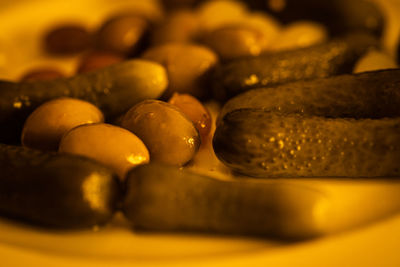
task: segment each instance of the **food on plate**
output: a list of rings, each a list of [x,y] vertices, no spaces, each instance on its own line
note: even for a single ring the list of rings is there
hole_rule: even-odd
[[[85,156],[96,160],[111,168],[119,175],[120,179],[124,179],[127,171],[135,166],[148,163],[150,160],[149,151],[141,140],[131,132],[125,129],[110,124],[100,123],[96,123],[94,124],[87,124],[76,127],[64,134],[60,142],[59,148],[58,152]]]
[[[18,219],[28,223],[44,227],[67,229],[88,228],[98,225],[102,225],[110,221],[116,209],[121,197],[121,188],[118,178],[112,171],[96,161],[83,157],[46,152],[15,146],[0,144],[0,165],[1,169],[0,184],[0,212],[1,216]]]
[[[265,53],[257,57],[249,57],[222,64],[216,69],[213,80],[215,96],[220,99],[226,99],[253,88],[262,87],[267,87],[294,81],[318,78],[336,75],[346,73],[351,73],[353,66],[359,57],[363,55],[369,49],[378,45],[377,41],[373,36],[366,34],[357,34],[355,33],[348,36],[305,48],[273,53]]]
[[[183,112],[173,105],[159,100],[145,100],[132,107],[124,116],[121,123],[121,126],[131,131],[141,139],[149,150],[152,161],[160,161],[168,164],[182,166],[191,160],[195,155],[199,148],[201,142],[199,133],[194,124]]]
[[[239,179],[228,181],[224,181],[194,173],[171,166],[153,163],[148,165],[139,166],[129,172],[125,183],[126,193],[122,207],[125,215],[132,223],[135,230],[198,232],[242,235],[271,236],[288,239],[301,239],[317,237],[323,233],[320,222],[324,220],[324,212],[315,212],[325,199],[324,194],[314,189],[283,182],[277,183],[245,179]]]
[[[21,137],[21,144],[24,146],[41,150],[48,150],[57,151],[61,139],[64,134],[75,127],[84,124],[104,122],[104,117],[101,111],[91,103],[77,99],[69,98],[59,98],[44,103],[36,109],[29,115],[24,124]]]
[[[18,143],[24,121],[35,108],[47,101],[64,96],[81,99],[95,104],[104,114],[106,118],[111,118],[123,113],[133,105],[145,99],[153,98],[157,98],[162,95],[168,84],[168,80],[165,68],[154,62],[138,59],[133,59],[89,73],[56,80],[19,83],[7,81],[0,81],[0,124],[3,130],[0,134],[0,142],[7,143]]]
[[[30,26],[28,34],[13,28],[1,41],[1,47],[21,49],[17,55],[0,53],[0,65],[6,74],[26,70],[32,62],[34,68],[20,82],[0,81],[0,143],[22,143],[22,147],[0,144],[0,215],[45,227],[66,228],[82,228],[105,224],[111,220],[115,211],[122,211],[137,230],[204,232],[241,235],[270,236],[295,240],[315,237],[370,220],[395,208],[391,204],[376,213],[352,217],[344,223],[338,220],[331,224],[325,212],[330,212],[331,220],[342,207],[343,200],[330,199],[330,185],[316,186],[309,178],[302,187],[297,179],[254,179],[250,178],[348,177],[400,178],[400,93],[400,69],[363,73],[370,69],[395,67],[376,50],[395,55],[387,46],[387,27],[382,38],[384,22],[381,11],[373,4],[364,0],[300,1],[166,0],[156,1],[125,1],[120,11],[108,4],[93,4],[92,14],[79,20],[61,23],[55,21],[64,18],[55,11],[53,19],[43,17]],[[46,27],[42,39],[29,39],[37,34],[35,26]],[[74,76],[66,78],[57,76],[56,69]],[[172,8],[173,3],[186,9]],[[58,152],[36,151],[29,148]],[[49,66],[45,70],[35,66]]]
[[[303,81],[270,88],[256,89],[240,95],[228,102],[222,110],[213,141],[215,153],[223,162],[234,170],[245,175],[261,177],[400,177],[399,161],[400,157],[400,112],[398,107],[400,103],[400,69],[383,71],[369,72],[357,75],[345,75],[310,81]]]

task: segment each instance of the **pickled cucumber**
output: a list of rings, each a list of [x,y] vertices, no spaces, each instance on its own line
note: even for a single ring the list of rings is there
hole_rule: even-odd
[[[400,177],[400,113],[399,109],[400,101],[400,69],[369,72],[355,75],[345,75],[308,81],[297,82],[271,88],[254,89],[229,100],[222,109],[213,141],[214,149],[218,158],[234,170],[245,175],[260,177]]]
[[[269,88],[264,88],[254,89],[237,96],[229,100],[223,107],[220,114],[220,118],[233,110],[251,108],[259,108],[269,111],[282,114],[298,114],[329,117],[334,118],[344,117],[357,118],[369,118],[400,117],[400,69],[393,69],[346,75],[341,75],[333,77],[317,79],[309,81],[300,81]]]
[[[20,137],[23,124],[28,115],[37,107],[47,101],[56,98],[64,96],[85,100],[94,104],[102,110],[107,119],[111,119],[125,111],[135,104],[145,99],[153,98],[157,98],[162,95],[168,84],[167,75],[165,69],[159,64],[143,60],[134,59],[95,71],[88,73],[67,78],[62,78],[49,81],[41,81],[16,83],[8,81],[0,81],[0,125],[2,130],[0,133],[0,142],[5,143],[19,143]]]
[[[215,152],[218,158],[235,171],[242,174],[257,177],[400,177],[400,118],[382,119],[364,119],[309,117],[294,114],[285,116],[259,109],[239,109],[225,115],[215,133],[213,141]]]
[[[266,236],[289,239],[300,239],[311,238],[321,235],[323,227],[321,223],[325,218],[324,213],[316,214],[315,210],[322,202],[326,201],[324,194],[314,189],[280,182],[270,182],[257,180],[241,179],[229,181],[223,181],[182,170],[176,167],[152,163],[152,164],[140,166],[130,171],[126,181],[126,196],[123,206],[123,211],[136,230],[160,231],[200,232],[226,234]]]
[[[119,203],[121,196],[121,188],[117,175],[99,163],[83,157],[51,153],[46,153],[16,146],[0,144],[0,167],[1,171],[0,182],[0,215],[27,223],[43,227],[48,227],[60,229],[73,229],[90,227],[107,223],[112,217]]]
[[[347,73],[351,73],[354,65],[358,58],[365,53],[368,49],[377,45],[377,41],[373,36],[366,34],[353,34],[348,36],[325,43],[304,48],[294,50],[263,54],[257,57],[247,57],[222,64],[215,70],[213,88],[214,94],[217,99],[225,100],[253,88],[264,87],[270,87],[289,82],[319,78],[337,75]]]

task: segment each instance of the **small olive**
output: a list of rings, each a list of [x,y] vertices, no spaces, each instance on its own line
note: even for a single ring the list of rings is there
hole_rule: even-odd
[[[317,44],[319,44],[328,41],[328,32],[325,26],[319,23],[310,21],[298,21],[283,27],[280,33],[277,37],[272,45],[271,50],[277,51],[294,49],[311,46]]]
[[[231,25],[222,27],[204,34],[202,38],[203,43],[204,43],[216,52],[222,60],[229,60],[245,56],[256,56],[262,53],[269,44],[269,40],[266,39],[263,32],[255,27],[241,24]]]
[[[40,68],[35,68],[27,71],[21,76],[20,81],[27,82],[31,82],[43,80],[51,80],[53,79],[65,77],[65,75],[59,70],[53,67],[38,67]]]
[[[209,95],[209,91],[210,89],[207,83],[210,71],[214,68],[218,61],[218,56],[210,49],[204,46],[200,45],[185,43],[171,43],[157,46],[146,50],[142,56],[145,59],[154,61],[163,65],[167,70],[169,81],[169,86],[165,95],[166,97],[170,97],[173,92],[186,93],[190,94],[198,98],[202,99]]]
[[[45,48],[47,52],[54,54],[65,55],[72,54],[84,51],[86,49],[91,45],[92,37],[91,33],[87,29],[80,25],[76,24],[64,25],[58,26],[50,30],[45,34],[44,41]]]
[[[153,45],[157,45],[169,43],[174,42],[190,42],[194,41],[199,33],[199,22],[197,17],[194,11],[184,9],[171,12],[162,24],[158,25],[152,33],[151,41]]]
[[[146,100],[132,107],[125,115],[122,121],[122,126],[135,134],[143,141],[150,152],[151,159],[155,161],[160,161],[169,164],[182,166],[191,160],[199,149],[200,143],[200,137],[198,132],[192,121],[176,107],[168,103],[156,100]]]
[[[148,30],[149,24],[146,19],[142,17],[135,14],[122,14],[120,15],[116,15],[106,20],[100,28],[97,33],[96,40],[98,48],[109,51],[126,55],[134,54],[139,48],[147,30]]]
[[[68,153],[86,156],[96,160],[113,169],[122,180],[125,176],[126,172],[138,165],[148,163],[150,158],[147,148],[139,138],[131,132],[125,129],[105,123],[97,123],[95,124],[88,124],[79,126],[74,128],[65,134],[60,141],[59,152],[63,152]]]
[[[170,98],[168,102],[179,108],[187,117],[191,119],[194,124],[199,132],[201,137],[202,145],[206,141],[211,129],[211,124],[212,122],[210,113],[208,110],[199,100],[192,96],[187,94],[182,94],[174,93],[172,97]]]
[[[106,67],[113,64],[118,63],[124,60],[124,57],[121,55],[116,53],[101,51],[94,51],[84,56],[81,60],[79,64],[77,69],[77,73],[84,73],[88,72],[93,71],[100,68]]]
[[[88,102],[77,99],[69,98],[59,98],[45,103],[40,106],[31,113],[25,122],[22,133],[21,141],[23,146],[43,150],[57,150],[60,140],[64,133],[77,126],[82,124],[103,122],[104,118],[102,112],[94,105]]]

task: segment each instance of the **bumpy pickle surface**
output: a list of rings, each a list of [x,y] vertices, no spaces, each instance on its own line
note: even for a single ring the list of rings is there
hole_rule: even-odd
[[[214,148],[217,155],[221,160],[235,171],[247,175],[258,177],[389,177],[400,176],[400,119],[367,119],[308,117],[297,114],[284,116],[259,109],[241,109],[227,114],[220,123],[214,136]]]

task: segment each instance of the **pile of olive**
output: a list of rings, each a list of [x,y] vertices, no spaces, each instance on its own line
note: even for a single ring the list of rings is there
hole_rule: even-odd
[[[324,197],[307,189],[252,182],[218,182],[210,178],[178,170],[192,160],[202,145],[211,143],[211,115],[201,101],[213,99],[223,103],[236,95],[257,87],[271,88],[289,82],[310,81],[306,86],[310,88],[317,84],[337,84],[323,78],[381,68],[397,68],[396,63],[383,52],[379,42],[384,24],[383,18],[377,7],[368,1],[351,1],[337,0],[324,3],[315,0],[299,1],[248,1],[249,7],[244,2],[224,0],[212,1],[164,0],[165,16],[161,21],[153,21],[143,14],[133,12],[116,14],[108,18],[93,32],[78,24],[59,25],[44,33],[43,48],[49,55],[64,56],[79,55],[76,72],[68,77],[61,71],[51,66],[31,70],[23,74],[20,82],[0,81],[0,124],[4,130],[0,133],[0,142],[24,146],[0,145],[0,164],[3,172],[0,182],[0,212],[11,217],[21,218],[32,223],[56,227],[86,227],[107,222],[120,207],[138,227],[161,230],[179,230],[214,231],[222,233],[276,235],[282,237],[301,238],[319,235],[320,231],[311,211]],[[249,175],[265,175],[264,157],[254,169],[252,158],[259,158],[260,149],[251,146],[252,138],[263,134],[254,122],[266,121],[264,112],[268,105],[277,110],[301,98],[283,102],[281,97],[254,100],[258,94],[251,91],[242,98],[250,98],[249,104],[233,99],[224,106],[214,144],[219,157],[233,169]],[[354,75],[342,79],[350,85],[361,79]],[[261,219],[260,210],[281,216]],[[398,86],[398,79],[387,81],[387,88]],[[241,124],[242,119],[251,118],[253,125]],[[390,145],[398,139],[394,133]],[[293,201],[296,195],[303,201]],[[310,13],[311,7],[319,9]],[[286,200],[279,195],[289,196]]]

